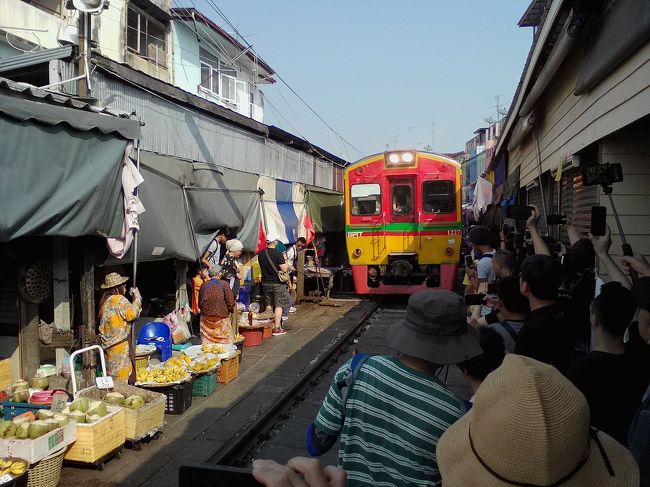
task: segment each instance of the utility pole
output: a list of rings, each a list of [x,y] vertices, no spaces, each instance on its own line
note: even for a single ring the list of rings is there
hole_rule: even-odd
[[[78,96],[84,98],[91,96],[91,89],[89,81],[89,70],[90,48],[91,26],[91,14],[79,10],[78,30],[79,32],[79,46],[78,69],[79,76],[85,75],[84,78],[80,78],[78,81]]]

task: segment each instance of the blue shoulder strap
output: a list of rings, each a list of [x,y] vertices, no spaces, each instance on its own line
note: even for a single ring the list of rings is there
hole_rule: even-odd
[[[504,320],[500,322],[499,323],[513,339],[516,343],[518,336],[516,332],[512,326],[505,320]]]
[[[343,405],[343,415],[345,415],[346,403],[353,385],[357,378],[362,366],[371,355],[364,353],[357,353],[352,359],[349,371],[347,371],[345,376],[342,381],[337,384],[341,393]]]

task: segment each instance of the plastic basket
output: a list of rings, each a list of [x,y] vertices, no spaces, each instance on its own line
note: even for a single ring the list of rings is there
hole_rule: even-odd
[[[272,338],[272,326],[270,325],[268,325],[264,327],[263,334],[263,339],[267,339]]]
[[[243,346],[246,347],[252,347],[257,346],[261,344],[263,339],[264,329],[263,327],[240,327],[239,332],[244,337]]]
[[[64,456],[66,449],[64,448],[58,452],[51,455],[38,462],[29,468],[28,473],[28,478],[27,487],[56,487],[60,480]]]
[[[40,405],[28,403],[21,403],[9,401],[4,401],[1,403],[3,410],[3,420],[9,420],[21,414],[31,411],[35,413],[41,409],[50,409],[50,405]]]
[[[149,364],[150,357],[150,353],[146,355],[136,356],[135,359],[135,363],[136,371],[144,369],[146,369]]]
[[[239,342],[235,342],[234,345],[238,348],[236,349],[240,352],[239,355],[239,362],[241,363],[242,358],[243,354],[244,342],[243,340]]]
[[[221,361],[221,366],[218,372],[218,383],[228,383],[237,378],[239,370],[239,358],[240,352],[237,352],[237,355],[229,359]]]
[[[182,414],[191,407],[192,401],[192,392],[193,386],[191,381],[179,385],[175,385],[164,389],[156,389],[156,391],[165,394],[166,398],[165,412],[168,414],[178,415]]]
[[[194,379],[192,387],[192,395],[195,396],[205,397],[209,396],[215,392],[217,384],[217,371],[215,371],[210,373],[202,375]]]

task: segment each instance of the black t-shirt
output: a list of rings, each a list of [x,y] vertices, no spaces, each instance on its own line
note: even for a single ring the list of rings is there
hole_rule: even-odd
[[[567,367],[564,373],[585,396],[589,404],[592,426],[605,432],[625,446],[627,443],[628,431],[633,418],[640,404],[647,385],[631,359],[627,354],[614,354],[598,351],[593,351],[586,356],[572,362]]]
[[[274,283],[281,284],[276,271],[269,260],[270,258],[279,272],[280,268],[280,265],[285,264],[285,260],[283,254],[279,251],[273,248],[269,248],[262,251],[258,254],[258,259],[262,275],[262,282],[267,284]]]
[[[556,303],[532,311],[519,332],[515,350],[516,354],[524,355],[552,365],[561,370],[566,366],[570,359],[573,346],[572,334],[569,321],[566,316],[561,305]]]
[[[625,344],[626,352],[634,362],[637,370],[637,374],[641,375],[645,381],[646,385],[650,382],[650,346],[640,337],[638,326],[638,322],[634,322],[628,327],[629,339]]]

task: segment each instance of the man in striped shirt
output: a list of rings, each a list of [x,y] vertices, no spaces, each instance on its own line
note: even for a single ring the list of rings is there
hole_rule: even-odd
[[[348,486],[393,486],[397,485],[438,486],[441,482],[436,460],[436,447],[438,440],[447,428],[465,413],[464,403],[442,385],[434,373],[442,365],[464,361],[482,353],[475,330],[467,326],[463,299],[451,291],[419,291],[410,297],[405,320],[394,323],[389,332],[389,346],[398,353],[394,356],[370,356],[362,363],[353,382],[346,378],[354,375],[349,361],[337,371],[316,419],[308,431],[307,445],[310,454],[314,457],[325,452],[333,445],[340,433],[339,466],[348,472]]]

